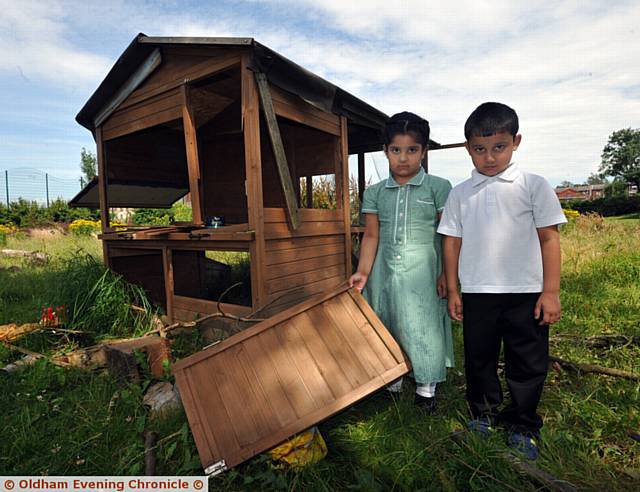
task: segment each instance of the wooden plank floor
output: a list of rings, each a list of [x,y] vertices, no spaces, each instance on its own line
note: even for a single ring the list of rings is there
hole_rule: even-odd
[[[173,369],[204,469],[221,460],[230,468],[278,444],[294,434],[302,431],[340,411],[410,371],[409,364],[399,347],[357,291],[343,288],[293,307],[218,344],[178,362]]]

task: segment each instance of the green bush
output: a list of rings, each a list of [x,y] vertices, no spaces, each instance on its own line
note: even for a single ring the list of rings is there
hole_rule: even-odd
[[[192,220],[192,210],[191,206],[178,201],[172,205],[170,209],[162,208],[139,208],[135,209],[131,217],[131,222],[136,225],[167,226],[174,222],[187,222]]]
[[[622,196],[611,196],[594,200],[574,201],[563,201],[563,207],[575,210],[583,214],[591,212],[604,216],[613,216],[629,214],[636,212],[640,212],[640,196],[634,196],[630,197]]]
[[[99,217],[99,211],[85,208],[73,208],[69,207],[68,203],[62,199],[58,199],[50,203],[50,206],[42,205],[37,202],[21,198],[16,201],[10,202],[8,206],[4,204],[0,204],[0,224],[14,224],[19,227],[33,227],[55,223],[69,222],[79,219],[95,219]]]

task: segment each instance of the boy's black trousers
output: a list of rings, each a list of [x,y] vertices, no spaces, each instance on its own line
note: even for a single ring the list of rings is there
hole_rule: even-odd
[[[536,411],[542,392],[548,368],[548,326],[540,326],[534,316],[534,308],[540,293],[498,294],[462,294],[465,367],[467,387],[466,395],[473,417],[487,417],[513,431],[538,437],[543,420]],[[503,401],[502,388],[497,374],[501,343],[504,344],[505,375],[511,401],[505,408],[499,409]]]

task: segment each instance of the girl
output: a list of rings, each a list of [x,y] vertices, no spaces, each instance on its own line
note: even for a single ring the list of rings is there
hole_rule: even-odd
[[[390,177],[365,190],[362,207],[366,228],[361,245],[358,271],[350,277],[349,284],[359,289],[408,356],[411,362],[416,383],[415,403],[430,413],[435,409],[436,383],[446,380],[446,368],[454,366],[450,321],[446,313],[446,286],[441,261],[441,237],[436,232],[437,224],[452,185],[446,180],[426,174],[421,164],[427,149],[429,134],[429,122],[412,113],[404,112],[392,116],[386,124],[384,134],[384,151],[389,163]],[[393,392],[400,392],[402,384],[402,378],[387,388]]]

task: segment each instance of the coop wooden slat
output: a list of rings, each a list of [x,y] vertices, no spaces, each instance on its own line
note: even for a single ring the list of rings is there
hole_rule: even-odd
[[[123,125],[128,125],[135,121],[172,108],[180,104],[180,96],[179,91],[176,87],[176,89],[163,93],[140,104],[133,105],[126,108],[120,108],[114,112],[107,120],[104,125],[105,129],[111,131]]]
[[[290,289],[294,287],[301,286],[309,284],[337,276],[344,275],[344,265],[336,265],[326,268],[322,268],[306,272],[294,274],[267,281],[267,290],[268,294],[272,294]]]
[[[247,355],[256,375],[257,380],[268,396],[269,403],[277,420],[281,426],[286,426],[293,422],[298,418],[284,390],[282,383],[279,379],[276,369],[269,355],[264,349],[259,337],[253,337],[248,339],[243,342]]]
[[[330,348],[324,343],[313,322],[307,313],[301,313],[295,320],[296,326],[304,340],[318,368],[324,379],[331,389],[332,393],[335,398],[341,397],[347,393],[353,388],[343,370],[334,357]]]
[[[277,420],[278,409],[273,407],[270,401],[269,393],[265,391],[257,372],[252,363],[247,347],[249,340],[231,349],[236,351],[235,355],[239,365],[240,369],[244,371],[247,385],[246,388],[252,393],[248,401],[255,401],[257,410],[254,412],[256,416],[256,422],[258,426],[258,432],[261,437],[277,431],[281,425]]]
[[[223,398],[219,390],[217,378],[211,366],[200,365],[191,367],[185,373],[198,411],[199,421],[203,428],[207,442],[213,441],[221,451],[240,447],[238,440],[231,423],[233,416],[229,414],[224,404]]]
[[[362,367],[366,370],[369,377],[377,377],[382,371],[378,369],[381,365],[381,362],[376,355],[363,335],[358,326],[356,326],[349,314],[342,306],[335,297],[322,305],[322,308],[326,314],[333,322],[335,326],[339,326],[343,331],[346,342],[351,348],[354,353],[358,355]]]
[[[301,335],[297,327],[298,324],[304,324],[307,320],[299,316],[278,326],[274,330],[283,346],[285,346],[289,356],[293,362],[298,373],[309,393],[314,404],[314,408],[318,408],[335,400],[330,388],[324,379],[308,349],[305,340]]]
[[[335,300],[340,303],[342,307],[351,317],[355,326],[357,326],[368,343],[386,369],[390,369],[394,367],[396,362],[376,331],[371,330],[371,325],[357,306],[352,303],[347,301],[344,297],[340,297]]]
[[[266,242],[266,251],[274,251],[288,249],[306,248],[316,246],[339,243],[343,240],[341,235],[334,235],[332,236],[321,236],[297,238],[293,238],[273,239]]]
[[[331,353],[341,368],[342,367],[345,375],[349,383],[354,388],[362,384],[369,378],[359,359],[358,354],[353,351],[344,338],[341,327],[335,325],[334,320],[327,315],[322,306],[317,306],[306,313],[311,320],[314,326],[318,327],[317,331],[326,346],[331,348]]]
[[[273,103],[275,112],[280,116],[328,133],[333,135],[340,136],[340,131],[339,118],[331,113],[327,113],[320,110],[302,100],[286,93],[276,87],[272,87],[272,93]]]
[[[271,280],[293,274],[307,272],[344,263],[344,253],[337,253],[339,254],[325,255],[318,257],[305,260],[292,261],[290,262],[267,266],[266,269],[267,279]]]
[[[235,352],[242,349],[242,345],[238,344],[221,353],[210,361],[209,367],[215,376],[217,387],[228,415],[238,443],[242,447],[250,445],[259,439],[260,435],[259,426],[257,417],[261,415],[261,410],[257,407],[256,402],[247,390],[248,382],[242,367],[238,362]]]
[[[189,423],[194,440],[198,449],[202,465],[204,466],[213,460],[215,456],[219,456],[226,447],[219,447],[218,443],[221,438],[212,434],[206,423],[206,416],[198,398],[194,397],[195,393],[193,387],[194,379],[188,375],[186,371],[182,371],[175,374],[176,385],[181,389],[180,395]]]
[[[177,106],[136,120],[127,124],[122,125],[108,131],[105,128],[104,137],[105,141],[114,139],[118,137],[142,130],[171,121],[179,119],[181,116],[181,108]]]
[[[326,223],[320,222],[304,222],[294,231],[290,230],[285,223],[264,223],[264,232],[266,240],[284,237],[296,237],[322,235],[330,235],[343,234],[345,230],[343,222],[330,222]]]
[[[299,217],[301,222],[316,222],[320,221],[327,222],[336,222],[342,220],[342,212],[338,210],[320,209],[299,209]],[[286,217],[284,209],[278,208],[264,208],[264,217],[265,223],[286,223]]]
[[[354,300],[361,295],[343,287],[293,307],[213,346],[174,364],[173,368],[180,391],[190,392],[184,401],[192,431],[199,434],[195,440],[204,467],[222,459],[231,467],[281,442],[288,437],[325,419],[406,373],[409,367],[404,358],[387,368],[372,349],[370,338],[361,332],[368,328],[374,338],[383,336],[374,329],[368,315],[354,316],[345,310],[344,302],[352,304],[352,309],[360,310]]]
[[[349,294],[363,314],[371,324],[389,351],[393,356],[397,362],[403,361],[405,358],[400,347],[384,326],[371,307],[361,295],[356,295],[352,290]]]
[[[345,281],[344,275],[338,275],[338,276],[312,283],[307,284],[293,288],[289,290],[275,293],[268,296],[266,301],[271,302],[278,298],[279,302],[273,302],[273,306],[288,304],[288,300],[302,299],[322,293],[336,288]],[[292,296],[287,298],[289,292]]]
[[[169,62],[165,63],[150,76],[147,81],[132,93],[119,108],[124,108],[149,98],[180,86],[186,79],[192,81],[205,77],[230,68],[240,63],[240,59],[239,54],[232,53],[227,56],[221,57],[214,60],[208,58],[194,64],[194,57],[187,57],[182,54],[171,57]]]
[[[336,236],[331,236],[329,244],[319,245],[301,245],[295,248],[267,251],[266,260],[266,265],[272,265],[290,262],[342,253],[343,249],[343,245],[335,240]]]
[[[218,312],[218,302],[175,295],[173,302],[175,308],[183,309],[198,313],[214,313]],[[252,311],[251,307],[226,303],[220,303],[220,306],[225,313],[231,314],[237,316],[248,316]]]
[[[270,330],[266,330],[260,335],[260,340],[265,350],[271,358],[276,372],[287,397],[291,404],[298,418],[303,417],[317,408],[312,396],[300,375],[297,371],[293,361],[284,345],[276,334],[277,326]]]

